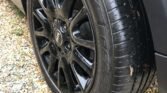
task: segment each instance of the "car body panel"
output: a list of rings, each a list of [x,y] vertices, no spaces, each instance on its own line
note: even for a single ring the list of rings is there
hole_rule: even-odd
[[[25,14],[25,11],[23,5],[22,0],[12,0],[13,3]],[[23,0],[25,1],[27,0]]]
[[[159,89],[160,93],[166,93],[167,91],[167,79],[166,81],[167,75],[166,69],[167,65],[167,0],[143,0],[145,8],[149,22],[150,27],[152,35],[154,45],[155,53],[156,64],[157,68],[158,76]]]
[[[155,1],[149,0],[143,0],[149,21],[151,29],[154,45],[155,51],[160,53],[165,54],[167,55],[167,0],[153,0]]]
[[[167,74],[165,73],[167,73],[165,69],[166,69],[167,63],[167,56],[165,56],[157,53],[155,54],[156,56],[156,61],[158,62],[157,66],[158,72],[157,70],[158,77],[159,89],[159,93],[166,93],[167,91],[167,79],[166,81],[167,77]]]
[[[155,55],[156,61],[158,73],[158,79],[160,87],[160,93],[164,93],[167,92],[167,84],[166,80],[167,76],[166,72],[167,60],[167,56],[164,55],[167,55],[167,23],[167,0],[143,0],[143,1],[145,8],[149,23],[152,34],[153,41],[156,54],[155,52]],[[26,1],[27,0],[12,0],[18,7],[23,13],[27,13],[25,11],[26,5],[25,7]]]

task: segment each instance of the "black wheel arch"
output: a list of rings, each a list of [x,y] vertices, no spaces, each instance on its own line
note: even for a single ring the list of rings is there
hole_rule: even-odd
[[[155,1],[149,0],[143,0],[143,1],[145,8],[148,19],[148,22],[150,27],[150,31],[152,36],[152,40],[154,45],[154,50],[155,60],[157,68],[159,88],[159,92],[161,93],[165,93],[167,90],[167,86],[166,79],[167,75],[165,71],[167,64],[167,42],[166,44],[167,36],[167,30],[166,32],[167,26],[166,27],[167,21],[167,5],[167,1],[165,0],[159,0]]]

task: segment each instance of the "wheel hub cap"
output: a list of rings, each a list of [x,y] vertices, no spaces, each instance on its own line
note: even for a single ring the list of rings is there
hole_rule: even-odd
[[[57,46],[61,47],[63,44],[64,40],[63,33],[64,35],[63,31],[60,30],[62,30],[59,22],[57,20],[53,22],[53,32],[54,40]]]
[[[62,33],[58,30],[56,30],[54,36],[55,34],[54,38],[56,42],[57,46],[60,46],[58,47],[62,46],[63,42],[63,38]]]

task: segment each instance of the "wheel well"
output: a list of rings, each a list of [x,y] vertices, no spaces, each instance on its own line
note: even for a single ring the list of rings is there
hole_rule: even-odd
[[[27,13],[27,3],[26,5],[27,1],[28,0],[21,0],[25,13],[26,15]]]

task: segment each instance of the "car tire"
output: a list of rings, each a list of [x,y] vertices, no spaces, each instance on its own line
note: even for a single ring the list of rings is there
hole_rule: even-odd
[[[81,89],[76,92],[74,88],[67,89],[59,87],[55,84],[51,77],[46,70],[42,61],[43,60],[39,54],[39,45],[38,41],[35,36],[34,29],[39,22],[34,23],[33,12],[33,8],[39,8],[40,6],[38,1],[43,1],[41,0],[27,0],[27,16],[30,30],[36,56],[37,59],[42,71],[49,86],[53,92],[60,93],[60,92],[67,93],[80,93],[80,90],[82,90],[82,93],[142,93],[146,90],[153,78],[155,73],[155,66],[154,59],[153,46],[150,34],[146,16],[144,12],[144,8],[142,2],[134,0],[82,0],[83,5],[86,10],[91,22],[91,24],[93,31],[93,36],[95,40],[96,58],[96,62],[94,63],[93,78],[90,85],[88,89]],[[62,2],[67,0],[56,0]],[[72,0],[74,4],[77,0]],[[63,64],[66,66],[69,64],[65,63]],[[73,82],[71,80],[65,82]],[[83,34],[88,36],[90,34]],[[72,70],[68,68],[69,72]]]

